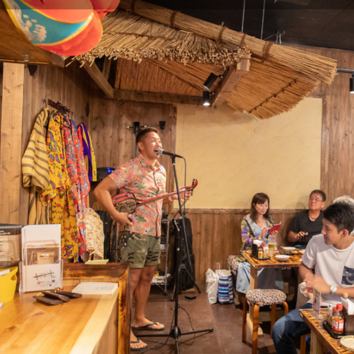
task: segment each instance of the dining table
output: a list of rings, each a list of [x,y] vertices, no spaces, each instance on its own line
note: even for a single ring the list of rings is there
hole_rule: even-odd
[[[319,313],[314,311],[313,309],[301,309],[300,313],[304,320],[306,324],[310,327],[311,333],[310,350],[310,354],[325,354],[329,353],[334,354],[353,354],[353,350],[349,350],[340,344],[340,340],[332,337],[329,333],[323,326],[323,322],[326,318],[327,313],[327,309],[321,310]]]
[[[241,253],[245,259],[250,265],[250,289],[254,289],[257,288],[257,278],[258,270],[265,268],[298,268],[302,261],[302,254],[300,250],[295,250],[293,254],[289,255],[289,259],[281,261],[277,259],[275,254],[266,259],[258,259],[252,256],[250,252],[246,250]]]

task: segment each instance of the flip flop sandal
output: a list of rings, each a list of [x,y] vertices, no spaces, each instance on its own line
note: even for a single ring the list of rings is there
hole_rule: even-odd
[[[158,322],[151,322],[141,326],[132,326],[133,329],[140,330],[147,330],[156,331],[160,331],[165,329],[165,326],[162,324]]]
[[[140,351],[146,349],[148,345],[145,342],[143,346],[136,347],[133,345],[138,345],[144,343],[141,341],[142,340],[138,338],[138,339],[134,341],[130,340],[130,350],[133,351]]]

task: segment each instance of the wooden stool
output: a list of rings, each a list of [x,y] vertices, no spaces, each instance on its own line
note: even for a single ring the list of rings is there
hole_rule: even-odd
[[[306,339],[307,335],[304,335],[300,337],[300,354],[306,354]]]
[[[247,304],[250,308],[250,315],[253,322],[252,339],[252,354],[256,354],[257,352],[258,337],[259,319],[259,308],[263,306],[270,306],[271,308],[270,319],[271,317],[271,329],[276,321],[276,305],[279,304],[283,305],[284,313],[287,314],[288,312],[288,305],[286,301],[286,294],[282,291],[275,289],[253,289],[247,291],[243,305],[243,315],[242,336],[242,340],[245,344],[246,340],[246,330]]]

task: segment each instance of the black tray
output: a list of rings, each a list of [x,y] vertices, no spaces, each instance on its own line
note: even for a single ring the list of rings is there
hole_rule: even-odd
[[[332,337],[336,339],[339,339],[343,337],[345,335],[343,334],[337,334],[332,331],[332,327],[331,326],[326,319],[324,322],[323,320],[323,327],[331,336]]]

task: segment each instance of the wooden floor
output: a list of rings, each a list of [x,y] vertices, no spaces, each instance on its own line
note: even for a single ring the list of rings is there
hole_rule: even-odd
[[[189,335],[181,336],[179,342],[180,353],[207,354],[211,353],[216,354],[231,354],[240,353],[244,354],[251,353],[251,349],[249,345],[243,344],[241,339],[242,323],[242,312],[240,308],[236,308],[233,304],[222,305],[218,304],[210,305],[208,302],[206,293],[198,294],[196,300],[188,300],[181,294],[179,298],[180,308],[178,312],[178,325],[182,333],[194,330],[213,328],[213,332],[202,335]],[[165,323],[166,329],[163,333],[170,333],[172,317],[174,312],[174,302],[155,289],[150,297],[147,311],[148,317],[152,320]],[[175,353],[175,341],[172,337],[166,338],[160,338],[144,337],[143,340],[149,345],[148,350],[144,351],[153,354]],[[259,338],[259,353],[266,354],[275,353],[271,338],[269,334],[265,334]],[[144,334],[161,333],[155,331],[139,332]]]

